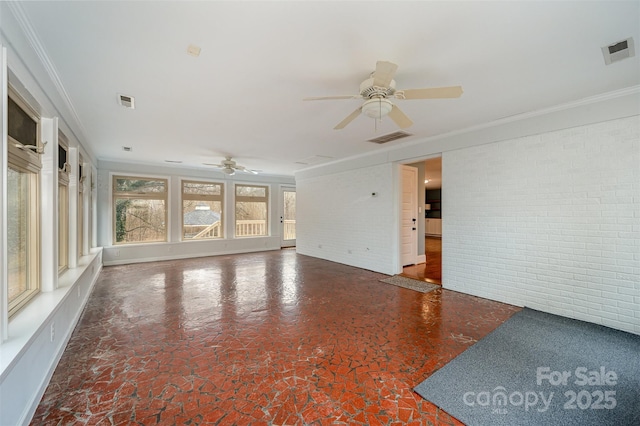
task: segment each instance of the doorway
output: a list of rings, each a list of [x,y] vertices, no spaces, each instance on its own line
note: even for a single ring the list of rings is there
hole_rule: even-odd
[[[293,187],[280,187],[279,204],[280,226],[281,248],[291,247],[295,247],[296,243],[296,189]]]
[[[423,227],[419,227],[420,233],[420,246],[424,243],[424,250],[421,246],[418,251],[425,253],[420,263],[403,267],[402,275],[411,278],[438,284],[442,283],[442,179],[442,157],[425,159],[424,162],[412,163],[420,171],[418,190],[421,205],[418,209]]]

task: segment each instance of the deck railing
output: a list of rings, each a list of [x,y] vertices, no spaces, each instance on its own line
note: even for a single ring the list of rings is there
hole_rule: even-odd
[[[266,235],[266,220],[238,220],[236,223],[236,231],[235,236],[237,237]],[[217,221],[201,230],[191,238],[196,239],[216,238],[221,236],[221,225],[220,221]],[[296,237],[295,220],[284,220],[284,240],[294,240]]]
[[[192,237],[193,239],[208,238],[212,238],[221,237],[221,225],[220,221],[216,221],[216,222],[210,225]]]
[[[236,220],[236,230],[235,235],[236,237],[249,236],[256,236],[267,235],[266,230],[266,220]]]
[[[296,230],[295,226],[296,222],[295,220],[284,220],[284,240],[292,240],[296,239]]]

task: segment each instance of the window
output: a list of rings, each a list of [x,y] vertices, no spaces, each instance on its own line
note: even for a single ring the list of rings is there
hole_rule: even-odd
[[[79,162],[78,169],[78,186],[77,209],[77,255],[79,259],[84,254],[83,252],[84,244],[83,246],[84,236],[83,232],[84,228],[84,184],[85,176],[83,175],[84,161],[82,155],[78,154],[78,161]]]
[[[69,195],[68,191],[69,179],[68,146],[68,141],[62,132],[58,132],[58,137],[58,274],[64,272],[68,267],[68,238],[69,230],[68,226],[69,222]]]
[[[182,215],[183,219],[182,231],[184,240],[223,238],[222,216],[223,208],[223,184],[219,183],[202,182],[194,181],[182,181],[182,202],[183,210]]]
[[[41,166],[40,155],[42,148],[40,142],[40,127],[39,118],[35,111],[10,88],[9,92],[7,122],[8,143],[7,148],[8,167],[7,180],[7,252],[8,274],[8,303],[9,315],[13,315],[40,291],[39,247],[40,242],[39,229],[40,216],[39,207],[39,174]]]
[[[241,185],[239,184],[235,186],[235,237],[256,236],[266,236],[268,231],[267,223],[268,205],[268,186]]]
[[[113,176],[113,215],[114,244],[158,242],[167,240],[167,179],[149,178]]]

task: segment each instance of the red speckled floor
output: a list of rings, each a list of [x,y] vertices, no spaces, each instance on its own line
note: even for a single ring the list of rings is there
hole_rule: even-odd
[[[515,313],[519,308],[441,289],[425,294],[379,282],[384,275],[296,254],[292,249],[268,252],[109,267],[104,267],[84,313],[55,372],[31,424],[38,425],[102,424],[221,424],[256,425],[333,424],[400,425],[460,424],[459,422],[413,392],[412,388]]]

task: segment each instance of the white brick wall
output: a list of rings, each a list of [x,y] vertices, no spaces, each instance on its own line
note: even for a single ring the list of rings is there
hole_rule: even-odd
[[[297,197],[297,252],[303,254],[312,256],[388,274],[394,274],[397,248],[392,240],[397,221],[393,206],[396,192],[393,186],[393,165],[389,163],[316,177],[296,179]],[[371,196],[374,191],[378,196]]]
[[[443,153],[443,281],[445,288],[596,323],[640,334],[640,116],[621,119]]]

